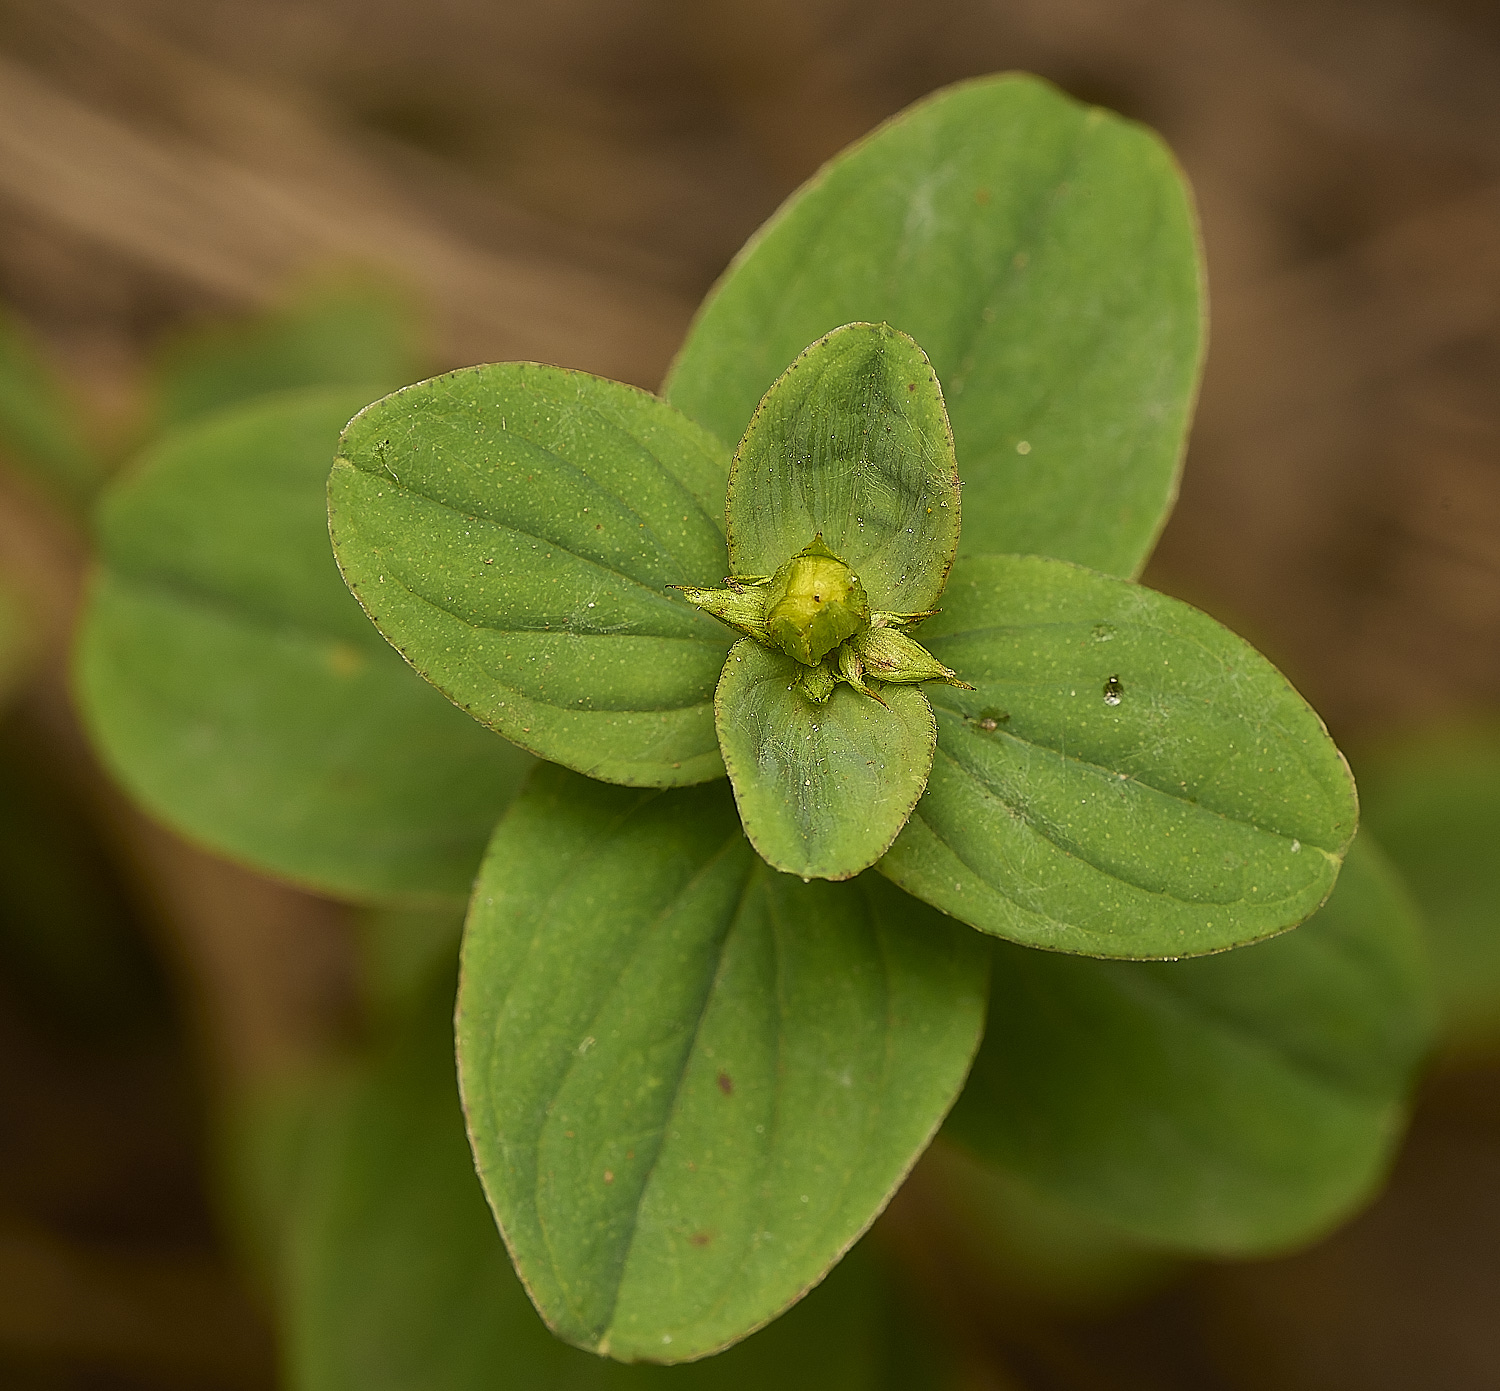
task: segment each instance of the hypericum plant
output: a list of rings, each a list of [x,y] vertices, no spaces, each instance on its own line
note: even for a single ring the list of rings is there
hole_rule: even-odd
[[[328,519],[347,586],[427,686],[382,643],[339,584],[317,528],[317,482],[355,389],[264,398],[185,425],[110,493],[101,512],[102,566],[79,647],[79,693],[97,739],[128,786],[161,815],[226,852],[342,896],[391,903],[470,896],[456,1032],[470,1140],[489,1199],[531,1300],[568,1342],[624,1360],[689,1361],[743,1339],[814,1285],[868,1226],[941,1124],[987,1166],[1149,1243],[1224,1255],[1279,1249],[1326,1228],[1371,1190],[1389,1153],[1427,1021],[1420,951],[1403,897],[1374,849],[1358,843],[1324,909],[1357,825],[1353,782],[1317,717],[1266,660],[1204,614],[1133,583],[1171,504],[1202,353],[1200,273],[1191,207],[1172,160],[1149,133],[1023,77],[964,83],[906,112],[830,164],[755,237],[704,305],[660,396],[578,372],[519,362],[462,370],[382,397],[348,424],[328,485]],[[390,1215],[395,1283],[445,1257],[398,1214],[412,1191],[393,1180],[363,1212]],[[304,1300],[326,1348],[391,1334],[369,1299]],[[369,1135],[389,1134],[400,1088],[370,1110]],[[353,1191],[371,1193],[351,1140],[338,1169]],[[435,1306],[394,1283],[380,1297],[404,1309]],[[525,750],[545,760],[513,797]],[[475,879],[479,828],[500,817]]]

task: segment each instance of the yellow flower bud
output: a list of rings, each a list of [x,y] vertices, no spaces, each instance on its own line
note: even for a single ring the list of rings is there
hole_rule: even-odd
[[[847,564],[830,551],[819,536],[799,554],[778,568],[766,590],[766,632],[771,643],[803,665],[815,666],[842,642],[870,627],[870,607],[862,584]]]

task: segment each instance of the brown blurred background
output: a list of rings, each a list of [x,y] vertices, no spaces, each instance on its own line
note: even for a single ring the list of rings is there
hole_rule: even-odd
[[[1500,5],[1473,0],[528,0],[8,0],[0,5],[0,297],[44,337],[107,434],[129,436],[148,349],[175,326],[268,303],[299,275],[350,261],[392,272],[429,306],[437,367],[516,357],[552,360],[655,387],[697,301],[744,238],[822,159],[919,95],[968,74],[1023,68],[1162,130],[1194,181],[1204,224],[1214,316],[1208,374],[1180,502],[1147,580],[1210,609],[1277,659],[1350,748],[1392,729],[1496,706],[1500,660]],[[155,948],[117,969],[164,975],[130,1046],[90,1044],[87,1027],[32,1017],[17,986],[0,1003],[0,1385],[41,1388],[271,1386],[270,1333],[215,1233],[204,1175],[206,1098],[322,1046],[346,1025],[350,947],[340,911],[192,852],[133,816],[95,773],[65,710],[60,659],[85,552],[79,537],[13,480],[0,486],[0,563],[46,620],[45,660],[0,739],[0,755],[49,791],[58,823],[103,866],[89,886]],[[1200,1268],[1143,1306],[1106,1317],[1027,1316],[970,1327],[995,1388],[1412,1388],[1477,1391],[1500,1382],[1500,1073],[1473,1065],[1432,1081],[1391,1191],[1370,1213],[1313,1252],[1273,1263]]]

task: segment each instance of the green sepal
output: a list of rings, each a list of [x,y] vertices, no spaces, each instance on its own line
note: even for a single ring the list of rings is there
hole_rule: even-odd
[[[849,644],[857,655],[865,675],[886,682],[910,684],[933,680],[972,690],[972,686],[962,680],[955,672],[938,661],[919,644],[895,627],[886,626],[868,630],[853,637]]]
[[[816,667],[804,669],[799,675],[798,682],[804,694],[811,700],[819,704],[826,702],[831,695],[839,678],[830,668],[826,659]]]
[[[723,589],[710,589],[687,586],[670,586],[680,592],[686,601],[746,635],[767,642],[765,581],[755,585],[745,585]]]

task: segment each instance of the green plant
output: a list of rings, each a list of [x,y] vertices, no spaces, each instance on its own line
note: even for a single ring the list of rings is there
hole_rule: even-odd
[[[1206,616],[1133,583],[1171,504],[1202,353],[1200,268],[1190,203],[1170,157],[1149,133],[1022,77],[968,83],[921,103],[833,162],[753,239],[701,310],[661,396],[535,363],[470,368],[383,396],[348,424],[328,486],[329,517],[343,577],[405,664],[340,585],[322,528],[321,489],[334,436],[357,405],[398,382],[401,356],[371,351],[372,319],[326,306],[283,372],[192,371],[215,390],[163,390],[179,421],[103,499],[100,561],[77,651],[76,690],[97,744],[124,783],[160,817],[224,853],[355,902],[441,909],[470,895],[456,1029],[470,1137],[487,1193],[534,1303],[566,1340],[623,1360],[690,1361],[744,1338],[816,1284],[873,1220],[941,1124],[981,1164],[1146,1246],[1231,1255],[1283,1249],[1332,1226],[1372,1192],[1391,1150],[1429,1023],[1421,948],[1404,892],[1373,846],[1356,842],[1354,785],[1319,720],[1267,661]],[[444,1348],[444,1385],[481,1384],[502,1316],[526,1324],[452,1137],[424,1151],[408,1128],[456,1124],[427,1003],[427,1024],[319,1132],[291,1211],[287,1287],[303,1385],[336,1386],[383,1337]],[[497,1323],[404,1297],[416,1268],[453,1280],[457,1230]],[[741,1376],[761,1338],[691,1373],[624,1369],[538,1352],[535,1385],[595,1376]],[[415,1193],[455,1195],[431,1225],[405,1221]],[[344,1261],[372,1244],[387,1255],[368,1281],[347,1281]],[[240,375],[299,390],[226,401]],[[338,342],[359,338],[369,383],[351,381]],[[420,1384],[422,1359],[391,1358],[389,1385]],[[413,1311],[406,1335],[377,1309]],[[840,614],[815,611],[832,579]]]

